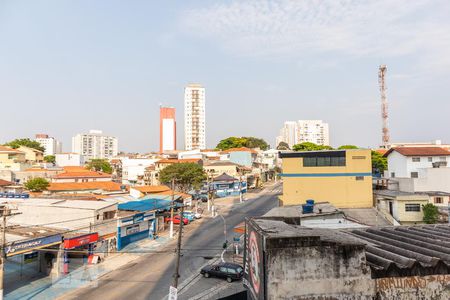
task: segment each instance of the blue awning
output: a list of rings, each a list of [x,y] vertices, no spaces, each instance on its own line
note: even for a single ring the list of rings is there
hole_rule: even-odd
[[[169,210],[171,205],[171,201],[170,200],[166,200],[158,199],[154,198],[156,199],[147,199],[143,200],[131,201],[124,203],[119,204],[118,207],[119,210],[135,211],[139,211],[144,212],[142,211],[160,210],[158,211],[165,210]],[[175,207],[181,206],[183,204],[176,202],[175,203]]]

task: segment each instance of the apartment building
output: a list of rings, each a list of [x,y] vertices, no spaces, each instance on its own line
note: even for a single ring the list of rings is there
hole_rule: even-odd
[[[48,134],[36,134],[35,139],[35,141],[39,142],[45,149],[44,154],[44,156],[50,155],[54,155],[62,152],[62,143],[54,138],[55,137],[49,137]]]
[[[80,154],[84,156],[86,160],[93,159],[108,159],[113,157],[117,155],[118,151],[118,141],[117,137],[115,137],[106,135],[105,136],[101,130],[91,130],[86,134],[78,134],[72,138],[72,152]]]
[[[167,151],[172,151],[176,150],[176,125],[175,112],[175,108],[171,107],[160,107],[160,153]]]
[[[202,149],[206,149],[206,130],[205,107],[205,88],[198,84],[190,84],[185,88],[184,99],[184,115],[185,137],[185,150]]]
[[[296,121],[286,121],[280,131],[280,135],[276,138],[277,146],[280,142],[284,142],[288,144],[291,149],[293,145],[305,142],[311,142],[320,145],[329,145],[329,125],[321,120],[300,120]]]

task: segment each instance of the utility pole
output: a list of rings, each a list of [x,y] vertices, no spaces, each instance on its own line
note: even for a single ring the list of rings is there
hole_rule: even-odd
[[[177,288],[179,275],[179,270],[181,254],[182,233],[182,231],[184,223],[183,213],[184,211],[184,204],[181,208],[180,216],[180,220],[178,236],[177,249],[177,253],[176,266],[174,276],[173,285],[171,285],[175,288]]]
[[[174,210],[174,200],[175,196],[174,194],[175,182],[175,178],[172,178],[171,189],[172,189],[171,206],[171,213],[170,230],[170,238],[173,238],[174,230],[173,226]]]

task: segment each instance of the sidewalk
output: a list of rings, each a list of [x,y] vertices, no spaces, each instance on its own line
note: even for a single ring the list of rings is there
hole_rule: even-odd
[[[152,250],[154,250],[166,244],[171,241],[168,236],[168,232],[164,232],[159,238],[155,240],[146,239],[131,244],[125,247],[121,252],[126,252],[111,255],[101,263],[96,265],[85,265],[73,271],[67,275],[59,278],[54,278],[51,276],[41,277],[29,282],[25,285],[12,291],[4,296],[5,300],[26,299],[56,299],[64,294],[89,284],[95,284],[95,280],[100,278],[104,275],[121,267],[131,262]]]

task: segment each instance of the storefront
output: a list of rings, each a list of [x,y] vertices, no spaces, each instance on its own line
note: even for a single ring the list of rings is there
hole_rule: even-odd
[[[117,250],[121,250],[127,245],[134,242],[147,238],[153,238],[156,229],[155,214],[154,212],[146,212],[144,213],[138,213],[132,216],[126,217],[118,220],[117,229]]]
[[[5,249],[5,254],[8,262],[20,267],[20,273],[31,275],[31,274],[40,272],[46,274],[50,274],[52,271],[56,261],[57,253],[59,247],[57,245],[61,244],[62,240],[62,236],[59,234],[46,236],[24,241],[21,240],[8,244]],[[44,248],[46,250],[40,250]]]
[[[66,238],[64,240],[64,264],[63,271],[65,274],[69,273],[69,267],[76,268],[87,263],[96,263],[96,259],[98,259],[98,256],[94,256],[94,249],[96,244],[98,240],[98,233],[90,233],[74,237]]]

